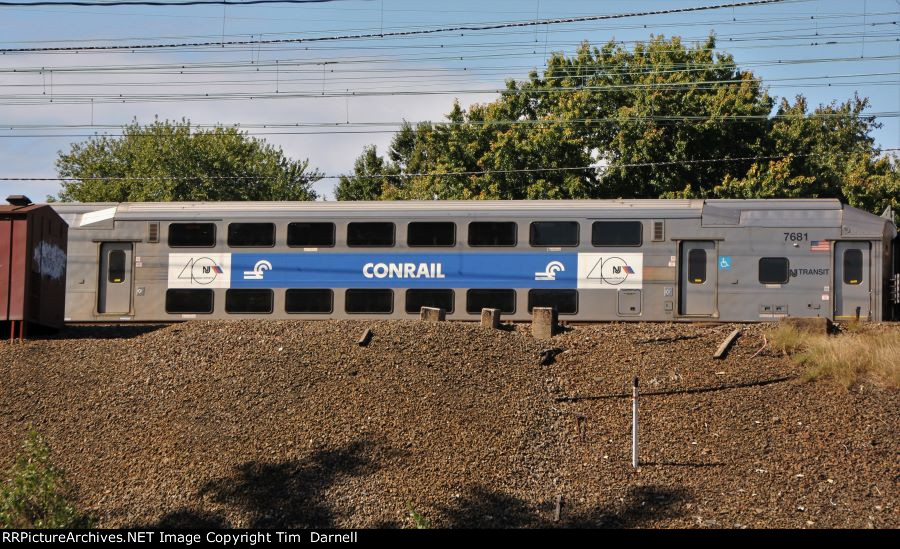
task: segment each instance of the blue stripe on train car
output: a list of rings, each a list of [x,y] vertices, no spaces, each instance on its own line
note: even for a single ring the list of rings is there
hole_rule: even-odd
[[[547,288],[577,288],[578,253],[389,253],[367,252],[343,253],[307,253],[231,253],[231,288],[519,288],[524,287]]]

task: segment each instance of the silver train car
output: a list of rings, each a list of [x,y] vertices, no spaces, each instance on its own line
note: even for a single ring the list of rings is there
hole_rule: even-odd
[[[477,320],[482,308],[499,308],[507,320],[528,320],[533,307],[554,307],[563,321],[769,321],[787,316],[880,321],[898,318],[897,229],[888,211],[883,218],[826,198],[783,200],[590,200],[562,201],[312,202],[57,204],[52,205],[69,224],[66,322],[178,321],[188,319],[258,318],[297,319],[348,318],[413,319],[423,306],[444,308],[450,320]]]

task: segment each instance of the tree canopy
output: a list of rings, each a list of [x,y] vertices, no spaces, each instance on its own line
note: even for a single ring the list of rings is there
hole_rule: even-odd
[[[392,141],[385,158],[368,146],[357,161],[354,173],[340,181],[336,193],[339,199],[522,199],[526,198],[833,197],[873,211],[891,205],[900,210],[900,181],[896,156],[881,155],[870,134],[879,124],[864,112],[869,102],[857,97],[810,110],[803,96],[777,102],[754,73],[739,68],[731,55],[717,51],[714,36],[689,48],[680,39],[657,36],[629,50],[612,41],[598,48],[584,43],[573,56],[553,53],[541,75],[534,70],[524,82],[509,81],[498,100],[464,109],[455,101],[444,123],[405,124]]]
[[[318,170],[309,169],[309,160],[298,161],[287,158],[280,149],[232,127],[196,128],[187,120],[175,122],[157,120],[143,127],[135,121],[124,127],[122,136],[98,136],[72,146],[68,153],[60,152],[56,163],[59,176],[65,179],[58,200],[87,202],[158,201],[297,200],[313,200],[317,196],[310,186],[323,176]]]

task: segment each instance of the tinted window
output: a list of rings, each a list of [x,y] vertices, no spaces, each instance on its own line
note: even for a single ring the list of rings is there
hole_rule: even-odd
[[[333,309],[333,291],[330,289],[288,289],[286,292],[285,311],[288,313],[331,313]]]
[[[863,283],[863,255],[861,250],[855,249],[849,249],[844,252],[843,261],[843,278],[845,284],[856,285]]]
[[[288,225],[287,245],[293,247],[331,247],[335,245],[335,224],[326,222],[293,222]]]
[[[407,244],[412,247],[417,246],[442,246],[451,247],[455,245],[455,224],[451,222],[410,222],[407,227]]]
[[[111,250],[108,256],[108,281],[111,283],[124,283],[126,266],[125,263],[126,255],[123,250]]]
[[[500,309],[502,313],[511,314],[515,312],[516,304],[516,294],[514,290],[498,289],[472,289],[467,292],[466,308],[468,313],[480,313],[483,308],[489,308]]]
[[[691,249],[688,254],[688,279],[691,284],[703,284],[706,280],[707,274],[706,270],[707,264],[707,255],[705,250],[701,249]]]
[[[578,294],[577,290],[554,290],[534,289],[529,291],[528,298],[528,311],[531,312],[534,307],[552,307],[560,314],[577,314]]]
[[[787,258],[779,257],[771,257],[769,258],[761,258],[759,261],[759,282],[766,284],[784,284],[788,282],[789,278],[789,262]]]
[[[592,244],[595,246],[641,246],[642,242],[642,223],[638,221],[598,221],[593,223],[592,228]]]
[[[387,222],[354,222],[348,224],[347,233],[347,242],[348,246],[358,246],[362,247],[373,246],[394,246],[395,235],[394,230],[394,224]]]
[[[345,293],[345,311],[348,313],[391,313],[393,310],[393,291],[389,289],[348,289]]]
[[[169,225],[168,240],[169,247],[212,247],[216,245],[215,225],[211,223],[173,223]]]
[[[406,302],[405,309],[407,313],[419,313],[422,307],[432,307],[444,309],[448,313],[452,313],[454,308],[454,294],[453,290],[412,289],[406,291]]]
[[[272,247],[275,243],[275,227],[273,223],[231,223],[228,227],[228,245],[232,247]]]
[[[517,226],[515,222],[471,222],[468,227],[468,242],[470,246],[515,246],[517,242]]]
[[[226,303],[225,308],[227,313],[271,313],[273,309],[273,291],[269,289],[229,289],[226,293]]]
[[[210,289],[170,289],[166,291],[166,298],[165,309],[167,313],[213,313],[213,306],[214,292]]]
[[[579,242],[579,226],[578,222],[559,221],[552,221],[548,222],[533,222],[530,226],[530,244],[533,246],[577,246]]]

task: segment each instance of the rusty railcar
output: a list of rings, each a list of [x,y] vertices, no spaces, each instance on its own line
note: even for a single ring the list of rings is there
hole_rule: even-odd
[[[10,205],[0,205],[0,328],[12,338],[16,337],[23,338],[29,326],[57,329],[63,325],[65,303],[68,225],[51,206],[33,204],[24,196],[12,196],[7,199]]]

